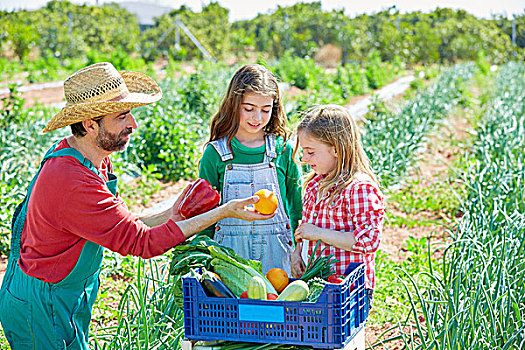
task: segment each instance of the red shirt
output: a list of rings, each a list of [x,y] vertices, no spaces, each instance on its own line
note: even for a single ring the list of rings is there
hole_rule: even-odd
[[[56,283],[65,278],[73,269],[87,240],[124,255],[132,255],[148,258],[162,254],[172,247],[186,240],[176,223],[171,220],[164,224],[153,228],[148,227],[129,211],[121,198],[113,196],[101,178],[72,157],[67,156],[47,160],[36,181],[29,201],[26,221],[21,238],[21,253],[19,264],[24,272],[45,282]],[[100,170],[106,181],[112,168],[109,158],[105,158]],[[57,146],[57,150],[69,146],[64,138]]]
[[[383,228],[384,214],[383,196],[377,187],[368,177],[363,175],[359,176],[344,189],[339,197],[332,202],[328,202],[328,194],[321,198],[317,198],[321,181],[324,176],[318,174],[307,184],[303,201],[303,222],[309,223],[322,228],[353,234],[357,242],[350,252],[345,250],[330,246],[323,252],[323,257],[332,254],[340,261],[335,264],[336,274],[343,274],[349,262],[363,262],[365,266],[365,287],[373,289],[375,286],[375,253],[379,246],[381,233]],[[310,257],[317,242],[310,241],[308,253]],[[321,241],[318,252],[328,245]]]

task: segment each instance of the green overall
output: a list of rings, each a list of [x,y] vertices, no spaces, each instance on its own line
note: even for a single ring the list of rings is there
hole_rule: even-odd
[[[24,273],[19,266],[21,235],[25,223],[29,198],[34,184],[44,164],[48,159],[66,156],[74,157],[82,164],[102,178],[100,173],[89,160],[85,159],[81,153],[72,148],[65,148],[54,152],[56,144],[45,154],[38,171],[29,186],[27,195],[21,205],[21,209],[16,211],[13,221],[11,244],[11,252],[0,293],[0,321],[12,350],[25,349],[88,349],[88,337],[92,306],[97,296],[99,285],[99,275],[104,248],[90,241],[86,242],[75,266],[65,279],[57,283],[47,283]],[[117,180],[113,174],[109,174],[110,181],[106,182],[109,190],[116,196]]]

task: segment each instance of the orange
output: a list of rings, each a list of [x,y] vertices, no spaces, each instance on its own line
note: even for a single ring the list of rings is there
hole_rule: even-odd
[[[255,210],[262,214],[268,215],[274,213],[278,206],[278,201],[274,193],[266,189],[261,189],[254,194],[259,197],[259,201],[256,203],[254,205]]]
[[[265,277],[269,280],[272,285],[276,290],[279,293],[287,286],[289,282],[289,278],[286,272],[283,270],[279,268],[272,268],[267,272]]]

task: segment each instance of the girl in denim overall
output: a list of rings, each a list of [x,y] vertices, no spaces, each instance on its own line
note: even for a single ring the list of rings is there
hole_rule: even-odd
[[[220,244],[232,248],[241,256],[261,262],[263,273],[274,267],[281,268],[291,274],[291,256],[294,244],[292,234],[297,225],[302,213],[301,186],[300,181],[301,173],[300,168],[293,160],[293,146],[287,140],[285,125],[286,118],[282,106],[277,82],[273,74],[261,65],[247,65],[240,68],[234,75],[228,87],[226,95],[218,111],[211,121],[210,138],[199,165],[199,177],[204,178],[220,191],[223,203],[235,199],[254,195],[259,189],[267,189],[273,192],[279,201],[276,215],[263,223],[248,222],[232,218],[223,219],[214,227],[209,228],[206,233],[214,238]]]

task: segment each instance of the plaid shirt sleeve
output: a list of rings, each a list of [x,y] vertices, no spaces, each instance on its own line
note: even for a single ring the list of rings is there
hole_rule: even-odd
[[[380,235],[382,230],[384,217],[384,208],[382,196],[376,187],[369,183],[364,182],[353,185],[349,191],[345,191],[346,199],[349,204],[350,217],[355,228],[354,232],[354,236],[357,242],[351,251],[358,253],[367,254],[375,253],[379,247],[380,239]]]

